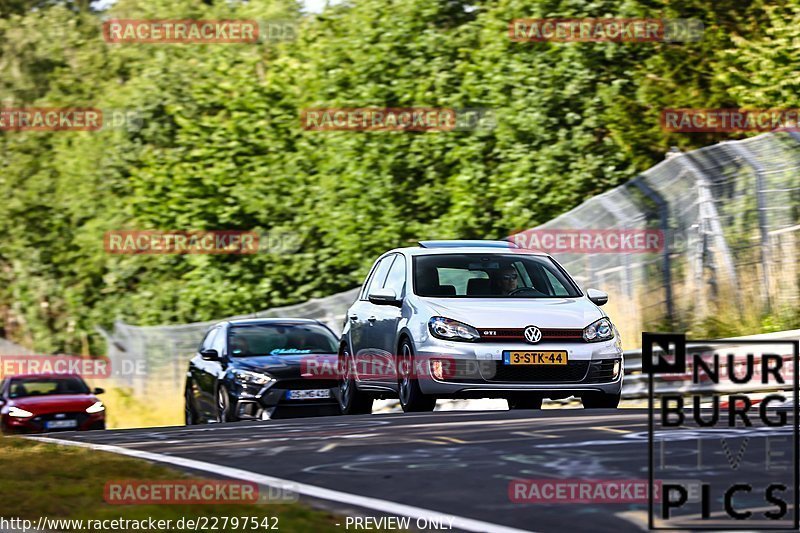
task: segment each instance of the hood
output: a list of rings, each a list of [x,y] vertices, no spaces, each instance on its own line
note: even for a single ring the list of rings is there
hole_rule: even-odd
[[[37,415],[66,412],[81,412],[98,401],[97,397],[92,394],[71,394],[69,395],[50,395],[13,398],[9,400],[9,406],[14,406],[31,412]]]
[[[584,297],[573,298],[424,298],[425,303],[432,309],[432,315],[444,317],[460,321],[477,328],[523,328],[530,325],[545,328],[582,329],[606,315],[594,304]]]
[[[231,368],[267,373],[275,378],[284,379],[293,379],[301,377],[301,372],[317,363],[324,361],[328,364],[335,363],[338,359],[337,354],[310,354],[291,354],[258,356],[231,358],[230,363]]]

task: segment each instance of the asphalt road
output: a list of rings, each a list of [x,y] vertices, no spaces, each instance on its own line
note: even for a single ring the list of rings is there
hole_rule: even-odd
[[[581,409],[535,411],[446,412],[315,418],[185,427],[52,434],[56,438],[107,445],[208,462],[324,488],[422,508],[524,530],[539,531],[638,531],[647,526],[647,503],[516,503],[509,496],[509,483],[515,479],[591,479],[648,480],[647,410],[632,409],[588,411]],[[792,470],[792,432],[790,428],[751,428],[747,434],[708,429],[700,437],[701,447],[698,453],[697,434],[682,433],[689,438],[669,438],[664,456],[673,469],[668,474],[671,479],[712,479],[714,487],[711,518],[723,518],[722,495],[715,488],[746,479],[757,485],[765,475],[765,452],[773,458],[772,470],[788,480],[789,515],[793,513]],[[760,492],[755,499],[737,499],[738,505],[756,509],[770,509]],[[339,502],[334,508],[344,512],[359,512]],[[377,514],[374,509],[360,512],[373,517]],[[696,505],[683,513],[699,512]],[[781,456],[788,464],[776,464]],[[721,437],[728,439],[721,448]]]

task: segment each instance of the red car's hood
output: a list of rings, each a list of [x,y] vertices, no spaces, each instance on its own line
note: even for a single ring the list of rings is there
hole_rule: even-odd
[[[24,409],[37,415],[64,412],[81,412],[99,400],[93,394],[71,394],[69,395],[52,395],[25,397],[11,399],[8,405]]]

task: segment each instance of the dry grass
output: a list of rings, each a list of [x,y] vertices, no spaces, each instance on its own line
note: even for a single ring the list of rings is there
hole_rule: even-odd
[[[194,519],[201,517],[278,517],[280,531],[299,532],[316,531],[325,532],[341,531],[335,524],[343,520],[330,513],[312,509],[302,504],[214,504],[192,505],[114,505],[104,502],[104,490],[106,482],[117,480],[137,480],[144,481],[190,479],[188,475],[172,469],[131,458],[80,448],[64,447],[37,443],[18,438],[2,437],[0,441],[0,493],[12,497],[0,510],[0,516],[7,518],[17,517],[32,520],[35,524],[39,517],[92,520],[117,519],[141,520],[149,518],[178,520],[182,517]]]
[[[184,401],[182,388],[166,383],[158,387],[158,394],[149,394],[143,397],[135,396],[130,388],[122,387],[112,382],[106,382],[97,385],[106,388],[106,393],[101,397],[107,408],[107,427],[112,429],[184,425]]]

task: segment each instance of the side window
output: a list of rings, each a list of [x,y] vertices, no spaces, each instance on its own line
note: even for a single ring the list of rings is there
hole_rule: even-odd
[[[372,290],[382,287],[386,278],[386,276],[391,265],[394,255],[393,255],[382,258],[373,271],[373,273],[365,288],[364,292],[362,294],[362,299],[366,299]]]
[[[363,285],[362,290],[359,297],[360,300],[367,300],[367,292],[370,285],[375,274],[378,269],[378,263],[375,263]]]
[[[405,257],[399,253],[395,258],[387,277],[384,287],[393,289],[398,297],[402,297],[405,286],[406,280],[406,264]]]
[[[226,342],[226,329],[223,327],[218,327],[216,336],[213,342],[211,347],[217,351],[219,355],[225,354]]]
[[[212,348],[212,344],[218,328],[212,328],[206,335],[204,339],[201,344],[199,351],[206,350]]]

